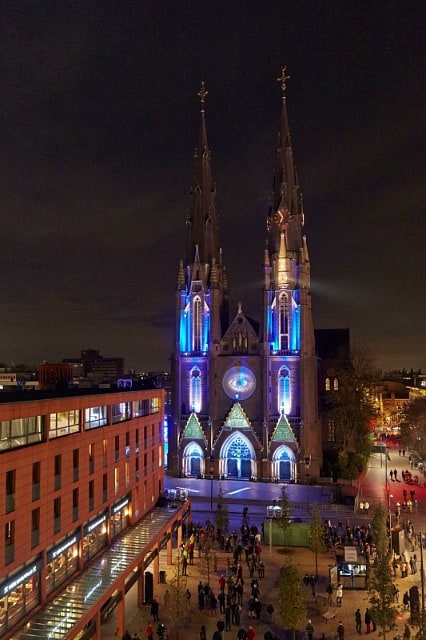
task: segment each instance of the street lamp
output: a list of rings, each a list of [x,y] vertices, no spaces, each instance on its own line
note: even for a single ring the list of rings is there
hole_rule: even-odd
[[[309,493],[310,472],[311,459],[311,455],[308,456],[304,458],[305,474],[305,480],[307,484],[307,501],[309,507],[310,498]]]
[[[388,519],[389,523],[390,543],[390,547],[391,555],[393,555],[393,550],[392,531],[392,519],[391,504],[391,500],[394,496],[390,493],[388,493]]]
[[[214,470],[214,457],[210,455],[210,479],[211,483],[210,492],[210,505],[211,511],[213,508],[213,490]]]

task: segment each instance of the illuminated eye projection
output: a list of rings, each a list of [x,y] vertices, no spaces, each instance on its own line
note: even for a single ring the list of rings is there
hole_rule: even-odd
[[[242,366],[238,366],[228,369],[224,374],[222,383],[224,390],[228,397],[237,400],[244,400],[250,397],[254,393],[256,386],[256,379],[254,373],[248,367]]]
[[[190,400],[191,410],[197,413],[201,411],[202,400],[201,387],[201,372],[198,367],[194,367],[191,371],[190,376]]]

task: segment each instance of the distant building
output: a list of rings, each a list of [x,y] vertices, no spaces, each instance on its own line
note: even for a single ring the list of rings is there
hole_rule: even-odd
[[[124,374],[124,358],[118,357],[106,357],[101,355],[99,350],[89,349],[81,350],[81,358],[69,358],[63,359],[63,363],[73,364],[74,381],[77,385],[80,382],[89,381],[95,384],[112,383],[116,383],[119,378],[123,378]]]

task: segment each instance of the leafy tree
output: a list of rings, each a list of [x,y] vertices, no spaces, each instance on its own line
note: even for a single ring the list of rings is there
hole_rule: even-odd
[[[282,530],[283,534],[283,546],[285,546],[285,536],[286,532],[290,526],[290,506],[288,498],[286,492],[286,488],[283,486],[281,491],[280,498],[278,502],[279,509],[278,515],[275,520],[278,527]]]
[[[211,535],[206,535],[199,543],[200,547],[200,551],[201,563],[199,569],[200,573],[206,576],[207,580],[207,584],[210,585],[210,575],[214,568],[214,564],[213,541]]]
[[[333,367],[326,373],[336,381],[336,388],[327,393],[325,406],[328,420],[334,425],[335,439],[339,450],[338,457],[339,461],[338,465],[341,476],[349,478],[356,477],[365,466],[370,452],[369,425],[371,419],[377,412],[373,400],[372,386],[377,378],[377,372],[373,365],[373,361],[368,351],[358,346],[354,346],[349,354],[345,353],[335,358]]]
[[[228,505],[224,502],[223,491],[222,487],[220,485],[219,488],[217,498],[217,509],[215,515],[215,523],[217,530],[226,531],[228,526],[229,520],[229,514]]]
[[[296,631],[303,623],[307,616],[307,610],[305,594],[302,589],[301,583],[301,579],[298,568],[287,561],[280,571],[278,599],[280,620],[283,627],[292,631],[293,640],[295,640],[296,635]]]
[[[422,397],[416,399],[407,406],[401,426],[401,438],[407,448],[412,448],[423,460],[426,456],[426,397]]]
[[[190,602],[187,596],[187,578],[181,572],[181,557],[179,556],[174,576],[168,583],[168,588],[170,595],[170,604],[168,609],[168,613],[174,624],[175,636],[176,640],[179,640],[179,629],[190,611]]]
[[[317,504],[315,504],[311,507],[310,516],[311,516],[309,528],[309,549],[315,553],[315,574],[318,579],[318,553],[326,551],[326,546],[324,540],[324,530],[321,521],[321,517],[319,508]]]
[[[379,505],[376,509],[374,514],[372,526],[374,540],[376,548],[376,560],[371,570],[369,585],[369,596],[370,610],[373,618],[382,631],[382,637],[386,640],[386,634],[394,629],[397,611],[394,605],[394,589],[391,565],[391,558],[389,552],[389,541],[387,529],[387,515],[382,505]]]

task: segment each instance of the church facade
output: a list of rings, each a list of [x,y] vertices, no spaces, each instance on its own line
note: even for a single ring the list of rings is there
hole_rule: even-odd
[[[172,422],[169,433],[168,473],[180,476],[291,482],[305,482],[319,475],[322,460],[321,431],[318,416],[317,373],[310,287],[310,262],[306,237],[303,232],[304,216],[302,200],[294,164],[286,107],[286,75],[284,69],[280,79],[282,94],[282,109],[276,167],[270,208],[265,218],[266,223],[264,256],[252,256],[263,268],[263,300],[257,322],[246,316],[240,303],[235,310],[231,310],[227,273],[219,239],[214,186],[206,128],[205,105],[207,93],[203,83],[199,95],[201,103],[201,122],[199,140],[195,155],[195,172],[190,209],[186,222],[188,232],[185,258],[179,263],[176,296],[176,326],[174,352],[172,358]]]

